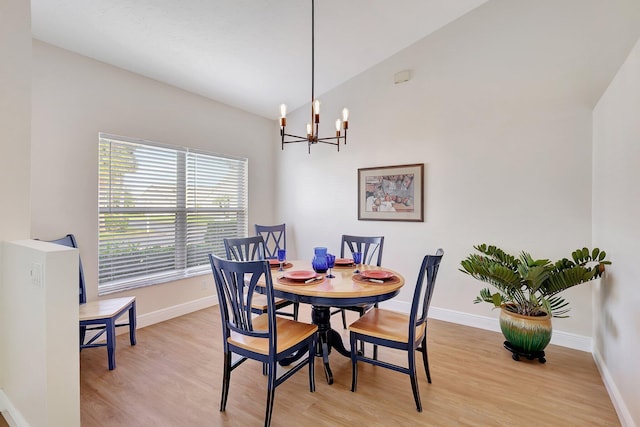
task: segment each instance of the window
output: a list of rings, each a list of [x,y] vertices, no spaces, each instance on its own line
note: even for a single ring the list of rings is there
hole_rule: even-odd
[[[188,149],[99,133],[99,295],[174,280],[209,271],[208,253],[224,254],[223,238],[247,236],[247,159],[209,154]]]

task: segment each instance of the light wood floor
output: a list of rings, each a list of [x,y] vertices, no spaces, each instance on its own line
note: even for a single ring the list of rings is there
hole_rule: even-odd
[[[330,358],[335,380],[333,386],[326,383],[321,363],[316,363],[316,393],[309,393],[307,371],[303,369],[276,389],[272,426],[509,426],[616,426],[620,423],[590,354],[552,345],[547,348],[547,364],[541,364],[536,361],[512,361],[510,353],[503,349],[501,334],[430,319],[428,342],[432,384],[428,384],[424,370],[419,370],[419,384],[423,406],[423,413],[416,412],[408,376],[368,364],[359,364],[358,392],[351,393],[351,366],[349,360],[333,351]],[[117,336],[117,369],[108,372],[105,348],[89,349],[81,351],[81,419],[83,427],[102,426],[259,426],[263,424],[266,395],[266,379],[261,374],[261,366],[250,360],[232,373],[229,399],[226,412],[219,412],[222,366],[219,310],[214,307],[138,330],[138,345],[131,348],[126,334]],[[399,363],[405,360],[402,353],[381,348],[379,357]],[[309,319],[309,311],[301,306],[301,319]],[[334,316],[333,324],[342,331],[339,316]]]

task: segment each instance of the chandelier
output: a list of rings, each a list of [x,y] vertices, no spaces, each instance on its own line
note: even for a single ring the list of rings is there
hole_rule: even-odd
[[[341,140],[346,146],[349,110],[345,107],[342,111],[342,120],[338,119],[335,122],[335,136],[325,137],[319,137],[320,107],[319,99],[315,99],[314,88],[314,56],[315,52],[314,47],[314,0],[311,0],[312,5],[311,42],[312,61],[311,66],[311,120],[306,126],[306,136],[300,136],[286,133],[286,105],[281,103],[280,110],[281,115],[280,120],[281,146],[284,151],[284,144],[303,142],[307,142],[309,155],[312,144],[322,143],[336,146],[339,153]]]

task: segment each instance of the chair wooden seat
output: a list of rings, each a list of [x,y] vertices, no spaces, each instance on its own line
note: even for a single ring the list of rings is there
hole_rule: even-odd
[[[276,317],[276,324],[278,340],[276,351],[281,352],[297,343],[307,339],[317,331],[317,326],[280,317]],[[269,353],[269,340],[266,338],[256,338],[236,333],[232,331],[228,341],[231,344],[245,349],[254,352],[266,355]],[[268,314],[263,314],[252,319],[252,324],[255,331],[268,331]]]
[[[267,299],[265,295],[259,294],[254,294],[251,307],[256,312],[265,313],[267,309]],[[287,300],[283,298],[274,298],[274,302],[276,309],[282,308],[287,306],[291,304],[291,301]]]
[[[116,364],[115,360],[116,338],[115,331],[117,327],[129,326],[130,345],[136,345],[136,337],[135,333],[136,325],[136,301],[135,297],[122,297],[118,298],[99,300],[86,303],[80,305],[79,310],[80,338],[80,349],[100,347],[107,346],[108,365],[110,370],[115,369]],[[117,324],[116,321],[127,312],[129,313],[129,322]],[[85,342],[85,337],[86,331],[98,331],[98,333]],[[102,334],[106,334],[106,342],[96,342]]]
[[[82,321],[101,319],[117,316],[128,310],[135,300],[135,296],[133,297],[112,298],[110,299],[92,301],[79,306],[79,320]]]
[[[353,323],[349,325],[349,330],[359,334],[363,334],[382,339],[404,343],[408,343],[409,335],[407,326],[410,320],[409,316],[403,313],[377,308],[373,308]],[[416,329],[415,336],[421,337],[426,324],[421,324]]]

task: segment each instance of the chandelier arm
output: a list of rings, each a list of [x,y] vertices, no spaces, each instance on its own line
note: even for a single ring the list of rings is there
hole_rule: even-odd
[[[308,141],[308,139],[306,138],[296,137],[301,139],[293,140],[287,140],[283,141],[284,144],[293,143]]]
[[[317,142],[329,143],[332,144],[336,144],[337,142],[330,142],[328,141],[337,140],[339,143],[339,141],[343,139],[343,137],[339,137],[335,136],[336,137],[329,137],[319,138],[318,137]]]
[[[343,141],[346,146],[346,144],[347,138],[346,133],[345,131],[345,135],[336,136],[332,137],[329,137],[317,138],[318,143],[319,142],[323,142],[333,140],[337,140],[337,142],[338,143],[341,141]],[[332,144],[336,144],[336,143],[332,143]]]
[[[308,139],[306,136],[302,136],[296,135],[286,133],[282,135],[285,136],[293,138],[298,138],[305,141]]]

